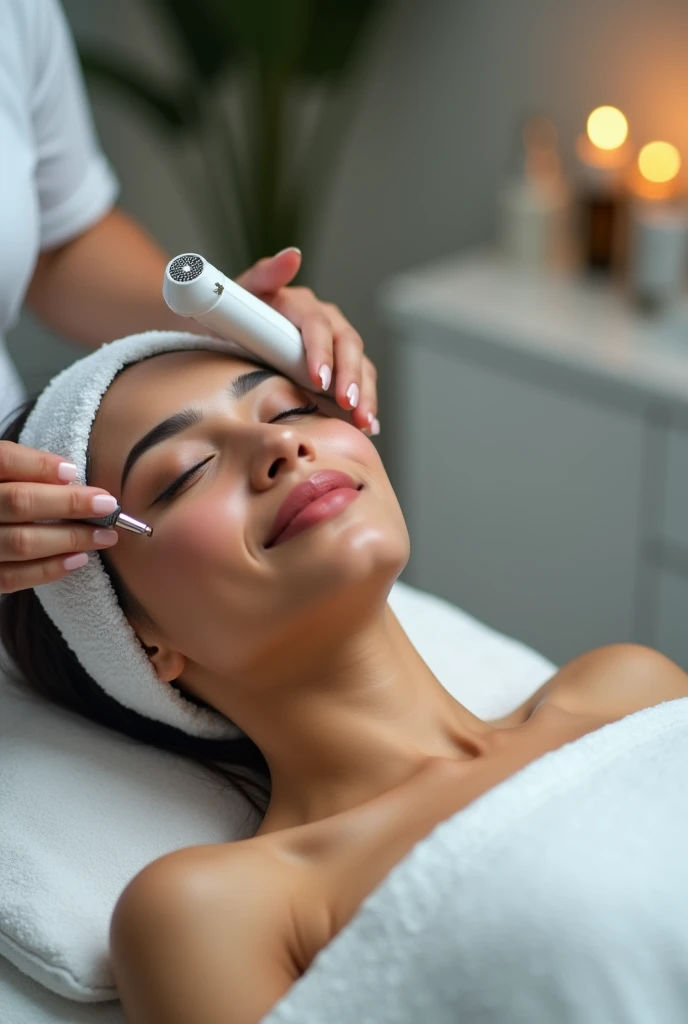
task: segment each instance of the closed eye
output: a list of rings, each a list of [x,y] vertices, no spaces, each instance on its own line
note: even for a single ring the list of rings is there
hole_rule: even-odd
[[[202,460],[179,476],[174,482],[154,499],[152,505],[169,501],[178,493],[187,481],[193,478],[198,471],[215,456],[211,455]],[[291,416],[312,414],[319,411],[319,406],[313,402],[306,405],[286,410],[278,414],[269,422],[273,424]]]
[[[196,474],[198,470],[212,459],[215,455],[211,455],[195,465],[178,477],[173,483],[154,499],[152,505],[162,502],[169,501],[181,488],[184,484]]]
[[[314,403],[310,403],[305,406],[293,408],[280,413],[268,422],[275,423],[290,416],[312,414],[319,411],[319,406]]]

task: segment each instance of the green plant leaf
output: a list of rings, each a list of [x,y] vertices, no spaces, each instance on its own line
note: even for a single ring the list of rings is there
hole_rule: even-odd
[[[241,58],[241,43],[235,32],[231,10],[234,5],[232,0],[152,0],[153,6],[157,8],[180,42],[195,75],[203,82],[210,82],[219,76],[231,63]]]
[[[224,1],[235,37],[239,40],[242,50],[252,56],[263,69],[284,72],[292,68],[299,62],[306,43],[312,19],[312,6],[319,0],[228,0]]]
[[[100,51],[81,47],[78,52],[85,75],[91,80],[114,86],[147,112],[153,114],[160,124],[172,132],[178,132],[188,125],[189,115],[184,104],[148,77],[139,71],[131,68],[124,60]]]
[[[299,72],[310,77],[337,76],[344,70],[375,12],[382,7],[384,0],[312,0],[310,27],[298,68]]]

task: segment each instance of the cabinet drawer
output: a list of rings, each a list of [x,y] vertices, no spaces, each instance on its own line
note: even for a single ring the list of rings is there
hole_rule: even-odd
[[[661,573],[659,591],[659,622],[657,636],[657,645],[659,650],[674,660],[688,671],[688,578],[665,568]]]
[[[688,550],[688,433],[675,427],[668,431],[666,474],[666,485],[664,507],[664,539],[680,545]]]

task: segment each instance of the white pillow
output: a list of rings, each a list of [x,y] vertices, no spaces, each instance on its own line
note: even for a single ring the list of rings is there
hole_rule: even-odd
[[[250,835],[258,820],[244,799],[225,789],[223,782],[182,758],[147,747],[23,693],[5,681],[1,689],[0,742],[0,953],[26,974],[54,992],[80,1002],[97,1002],[118,998],[108,960],[109,921],[119,894],[135,874],[157,857],[186,846],[230,841]],[[397,583],[389,601],[417,649],[446,688],[472,711],[482,717],[497,717],[515,708],[552,674],[555,666],[528,648],[495,632],[444,601]]]

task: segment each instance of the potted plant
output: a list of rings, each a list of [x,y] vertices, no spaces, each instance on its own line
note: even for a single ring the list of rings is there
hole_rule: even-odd
[[[192,140],[203,165],[203,185],[185,191],[198,205],[198,213],[217,234],[218,260],[233,274],[259,257],[302,242],[344,134],[336,102],[358,46],[382,0],[148,0],[156,15],[178,39],[183,57],[183,73],[172,85],[160,81],[146,68],[132,66],[130,60],[111,51],[82,46],[79,53],[88,79],[108,85],[135,103],[139,112],[163,131]]]

